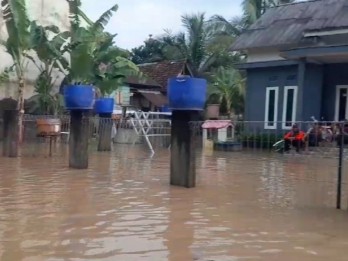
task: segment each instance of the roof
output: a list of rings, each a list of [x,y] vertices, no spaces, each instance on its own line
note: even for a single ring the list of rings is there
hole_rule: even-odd
[[[166,92],[167,86],[167,82],[169,78],[177,76],[181,74],[185,74],[189,69],[185,61],[163,61],[165,62],[150,63],[142,64],[138,65],[140,70],[147,78],[143,83],[135,78],[130,78],[127,82],[131,84],[161,86],[162,90]]]
[[[158,107],[161,107],[168,104],[168,100],[167,100],[166,96],[165,96],[159,92],[158,93],[154,92],[139,91],[140,94],[153,104]]]
[[[227,128],[231,126],[233,127],[233,125],[231,121],[229,120],[208,120],[204,122],[202,126],[203,129],[222,129]]]
[[[236,40],[232,46],[231,50],[243,50],[255,48],[263,48],[279,46],[290,47],[294,47],[303,44],[303,37],[305,32],[309,32],[318,31],[348,28],[348,0],[316,0],[310,1],[294,3],[271,8],[246,31],[239,37]]]
[[[129,85],[134,86],[141,86],[145,87],[150,88],[150,89],[155,87],[161,89],[162,87],[161,85],[152,79],[148,77],[146,77],[143,79],[139,79],[138,77],[134,76],[129,76],[126,81]]]

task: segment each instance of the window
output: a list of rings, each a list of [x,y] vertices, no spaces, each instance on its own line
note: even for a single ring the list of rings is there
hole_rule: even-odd
[[[282,128],[285,129],[291,129],[291,126],[295,123],[296,117],[297,97],[297,87],[295,86],[285,86],[284,89],[283,111],[282,122]]]
[[[278,98],[279,88],[277,87],[267,87],[266,90],[266,95],[265,114],[265,129],[276,129],[277,125],[278,109]]]

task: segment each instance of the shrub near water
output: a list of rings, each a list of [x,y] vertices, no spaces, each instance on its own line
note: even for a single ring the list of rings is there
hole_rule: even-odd
[[[273,144],[282,139],[284,135],[274,134],[241,134],[240,139],[241,143],[242,141],[243,147],[252,148],[272,149]]]

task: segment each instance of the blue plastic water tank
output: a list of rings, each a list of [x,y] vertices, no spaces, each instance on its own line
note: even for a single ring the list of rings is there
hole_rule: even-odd
[[[115,103],[114,98],[100,98],[95,101],[95,112],[99,114],[106,114],[111,113],[113,112]]]
[[[197,78],[190,78],[177,77],[168,79],[168,93],[169,107],[173,110],[203,110],[205,105],[206,100],[207,86],[207,82],[205,79]]]
[[[95,90],[93,86],[89,85],[66,85],[64,89],[64,97],[65,105],[66,109],[71,110],[89,110],[93,109],[95,100]]]

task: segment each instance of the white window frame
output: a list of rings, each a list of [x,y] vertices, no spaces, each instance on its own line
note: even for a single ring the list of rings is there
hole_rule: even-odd
[[[339,115],[339,102],[340,90],[343,89],[348,89],[348,85],[337,85],[336,87],[336,91],[335,108],[335,121],[338,121]],[[348,92],[347,95],[346,114],[345,112],[347,118],[348,115]]]
[[[265,111],[265,119],[264,128],[267,129],[275,129],[277,128],[278,110],[279,89],[279,87],[266,87],[266,92]],[[269,112],[269,105],[270,91],[275,91],[275,99],[274,114],[274,118],[273,125],[270,126],[269,123],[270,123],[268,118]]]
[[[288,130],[292,128],[292,126],[296,121],[297,105],[298,87],[299,86],[285,86],[284,89],[283,111],[282,118],[282,129]],[[290,90],[294,90],[294,95],[292,113],[291,126],[286,126],[286,112],[288,100],[288,91]]]

